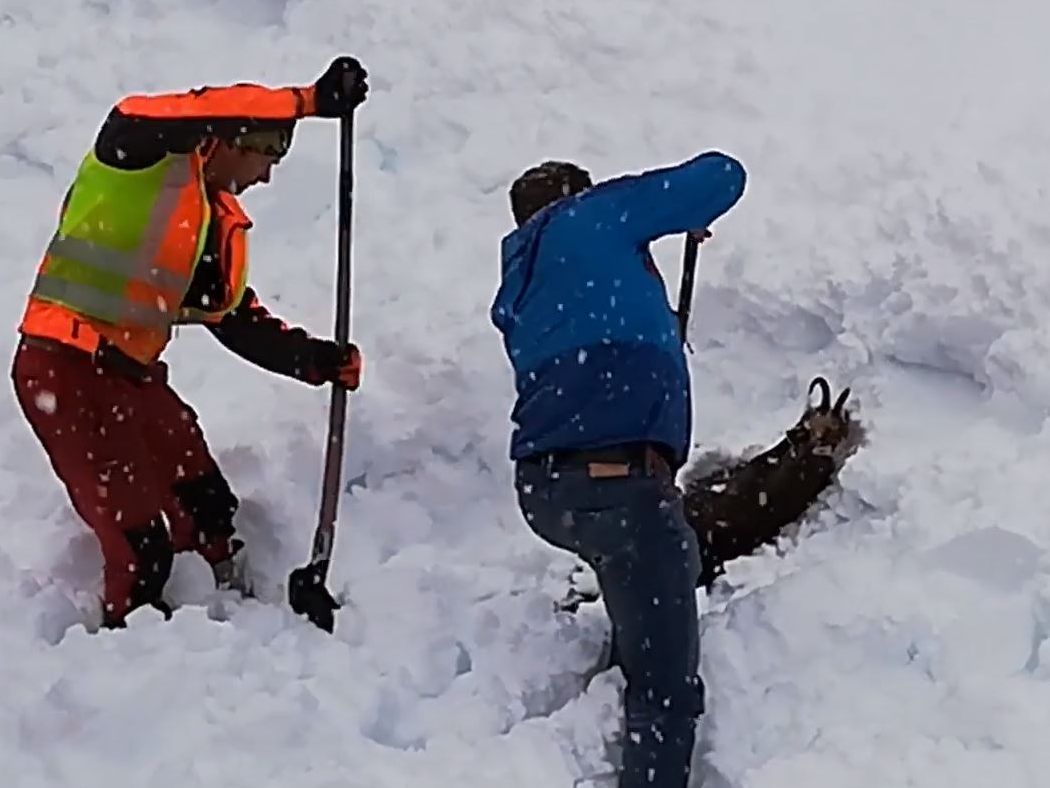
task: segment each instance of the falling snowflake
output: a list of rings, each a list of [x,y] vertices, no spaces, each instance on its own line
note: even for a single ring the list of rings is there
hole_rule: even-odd
[[[35,396],[34,403],[39,410],[50,415],[54,414],[57,408],[57,397],[52,391],[43,390]]]

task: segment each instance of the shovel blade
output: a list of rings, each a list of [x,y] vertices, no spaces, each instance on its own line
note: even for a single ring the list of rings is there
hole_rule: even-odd
[[[303,615],[322,630],[330,633],[334,632],[334,611],[340,608],[338,603],[326,588],[324,582],[327,566],[320,562],[296,569],[289,575],[288,596],[290,606],[296,614]]]

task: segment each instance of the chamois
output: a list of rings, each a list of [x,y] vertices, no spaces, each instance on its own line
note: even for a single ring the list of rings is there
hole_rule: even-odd
[[[808,397],[818,388],[822,396],[816,404],[808,401],[802,416],[777,444],[747,461],[737,461],[713,470],[695,465],[683,474],[684,505],[687,520],[697,534],[703,555],[703,570],[698,584],[709,588],[728,561],[753,552],[765,543],[774,543],[787,527],[801,518],[863,441],[863,429],[844,407],[851,392],[847,387],[832,404],[829,381],[819,375],[810,382]]]

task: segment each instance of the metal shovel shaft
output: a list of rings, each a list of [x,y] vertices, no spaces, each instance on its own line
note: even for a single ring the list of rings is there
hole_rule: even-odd
[[[340,490],[345,427],[347,390],[342,386],[332,385],[319,516],[312,547],[311,564],[322,564],[322,581],[326,572],[332,551]],[[353,114],[341,119],[340,169],[338,201],[338,259],[336,293],[335,341],[343,348],[347,347],[349,339],[351,296],[351,240],[353,196]]]

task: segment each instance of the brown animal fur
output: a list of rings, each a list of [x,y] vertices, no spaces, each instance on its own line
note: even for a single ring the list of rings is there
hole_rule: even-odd
[[[800,419],[776,445],[747,460],[710,452],[695,459],[682,476],[686,520],[697,534],[702,554],[702,571],[697,585],[710,589],[728,561],[753,553],[764,544],[771,544],[790,531],[831,484],[846,461],[864,444],[864,429],[845,407],[851,389],[845,388],[832,404],[830,384],[819,375],[810,383],[809,396],[819,389],[821,396],[816,403],[808,402]],[[557,604],[561,610],[575,611],[582,602],[593,602],[600,598],[596,588],[579,588],[577,577],[585,570],[581,563],[574,571],[567,596]]]
[[[810,383],[809,396],[818,388],[822,394],[818,403],[809,402],[801,418],[776,445],[746,461],[735,461],[713,470],[695,465],[684,473],[683,480],[686,519],[698,535],[704,557],[702,573],[698,584],[709,588],[730,560],[752,553],[764,544],[772,543],[803,516],[824,490],[828,488],[845,462],[864,442],[863,428],[844,407],[851,390],[846,387],[832,405],[830,386],[824,377],[817,377]]]

